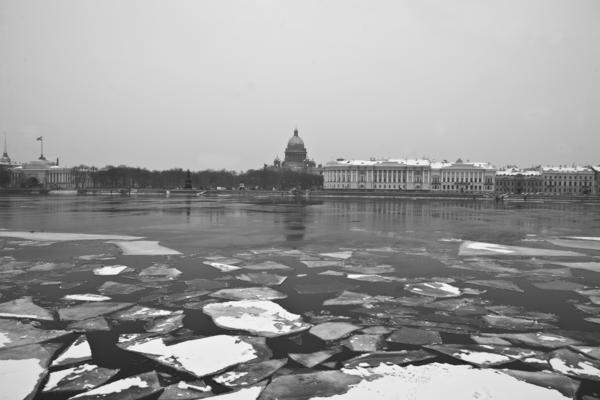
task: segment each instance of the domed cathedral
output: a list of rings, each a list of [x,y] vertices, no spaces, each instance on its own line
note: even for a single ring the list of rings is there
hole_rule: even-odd
[[[319,170],[316,166],[316,164],[313,160],[309,160],[307,156],[307,151],[304,142],[300,137],[297,129],[295,129],[293,135],[289,140],[286,147],[284,159],[282,162],[277,156],[272,165],[276,168],[281,168],[288,169],[300,172],[305,172],[319,174]]]
[[[297,128],[296,130],[295,128],[293,136],[289,140],[287,146],[285,150],[285,156],[283,164],[283,167],[292,168],[290,169],[304,168],[304,164],[307,159],[307,151],[304,144],[303,140],[299,137]]]

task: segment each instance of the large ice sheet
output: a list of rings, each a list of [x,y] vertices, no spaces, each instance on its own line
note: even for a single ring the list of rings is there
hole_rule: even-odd
[[[6,231],[0,230],[0,237],[21,238],[21,239],[41,241],[71,241],[94,240],[139,240],[144,238],[142,237],[135,236],[117,235],[93,234],[75,233],[42,232],[12,231]]]
[[[119,247],[124,255],[148,255],[152,256],[157,255],[178,255],[183,254],[178,251],[160,245],[158,241],[147,241],[137,240],[135,241],[110,241],[109,243],[114,244]]]
[[[213,374],[235,365],[254,360],[259,360],[270,354],[264,342],[264,338],[224,335],[217,335],[208,337],[190,340],[170,345],[167,345],[162,337],[148,337],[119,344],[123,349],[142,354],[174,369],[200,377]]]
[[[465,241],[460,245],[459,252],[459,256],[528,256],[565,257],[582,256],[583,254],[569,251],[545,249],[541,248],[533,248],[498,244],[472,241]]]
[[[211,317],[216,325],[226,329],[231,329],[247,331],[259,335],[267,337],[275,337],[300,332],[310,328],[310,324],[304,323],[300,315],[294,314],[289,312],[274,302],[263,300],[244,300],[240,301],[234,301],[208,304],[203,307],[203,312]]]

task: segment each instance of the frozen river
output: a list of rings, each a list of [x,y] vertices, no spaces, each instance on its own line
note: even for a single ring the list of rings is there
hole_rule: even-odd
[[[65,399],[92,390],[86,399],[131,392],[131,398],[191,399],[229,393],[236,398],[362,398],[367,392],[374,398],[396,398],[399,387],[419,399],[431,398],[580,398],[599,395],[600,367],[600,205],[573,203],[495,203],[490,201],[426,200],[334,200],[304,204],[243,201],[233,198],[0,197],[0,385],[14,387],[14,398]],[[39,370],[14,366],[33,358]],[[441,385],[451,392],[435,392]]]

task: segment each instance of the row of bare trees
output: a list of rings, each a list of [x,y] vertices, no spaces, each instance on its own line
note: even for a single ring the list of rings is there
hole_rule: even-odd
[[[321,175],[283,169],[265,168],[240,172],[224,170],[203,170],[190,173],[193,188],[201,189],[214,189],[219,187],[237,189],[242,185],[249,189],[286,190],[294,188],[313,189],[322,187],[323,179]],[[155,188],[168,189],[184,187],[187,171],[182,169],[172,169],[160,171],[136,167],[121,166],[109,166],[99,169],[92,167],[80,166],[72,169],[72,177],[77,188]]]

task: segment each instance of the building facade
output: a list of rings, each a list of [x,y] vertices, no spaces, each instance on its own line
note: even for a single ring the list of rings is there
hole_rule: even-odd
[[[538,194],[544,192],[544,183],[542,175],[539,170],[522,170],[515,168],[509,168],[497,171],[496,176],[495,185],[497,193],[514,194]]]
[[[432,191],[438,191],[464,193],[482,193],[494,191],[496,169],[492,164],[484,162],[464,162],[460,159],[453,163],[441,162],[432,163],[431,167],[432,179]]]
[[[429,159],[405,159],[361,160],[349,160],[339,159],[326,164],[323,171],[324,183],[324,189],[401,190],[430,190],[431,172]]]
[[[541,174],[543,181],[543,189],[544,194],[555,195],[584,195],[597,193],[596,184],[596,175],[593,169],[589,167],[571,166],[573,167],[560,166],[556,167],[552,166],[541,167]]]
[[[487,192],[492,192],[494,188],[495,167],[488,163],[464,163],[460,159],[455,163],[434,163],[426,159],[413,159],[351,160],[340,159],[327,163],[324,169],[324,189],[389,190],[424,191],[439,191],[464,193]]]

